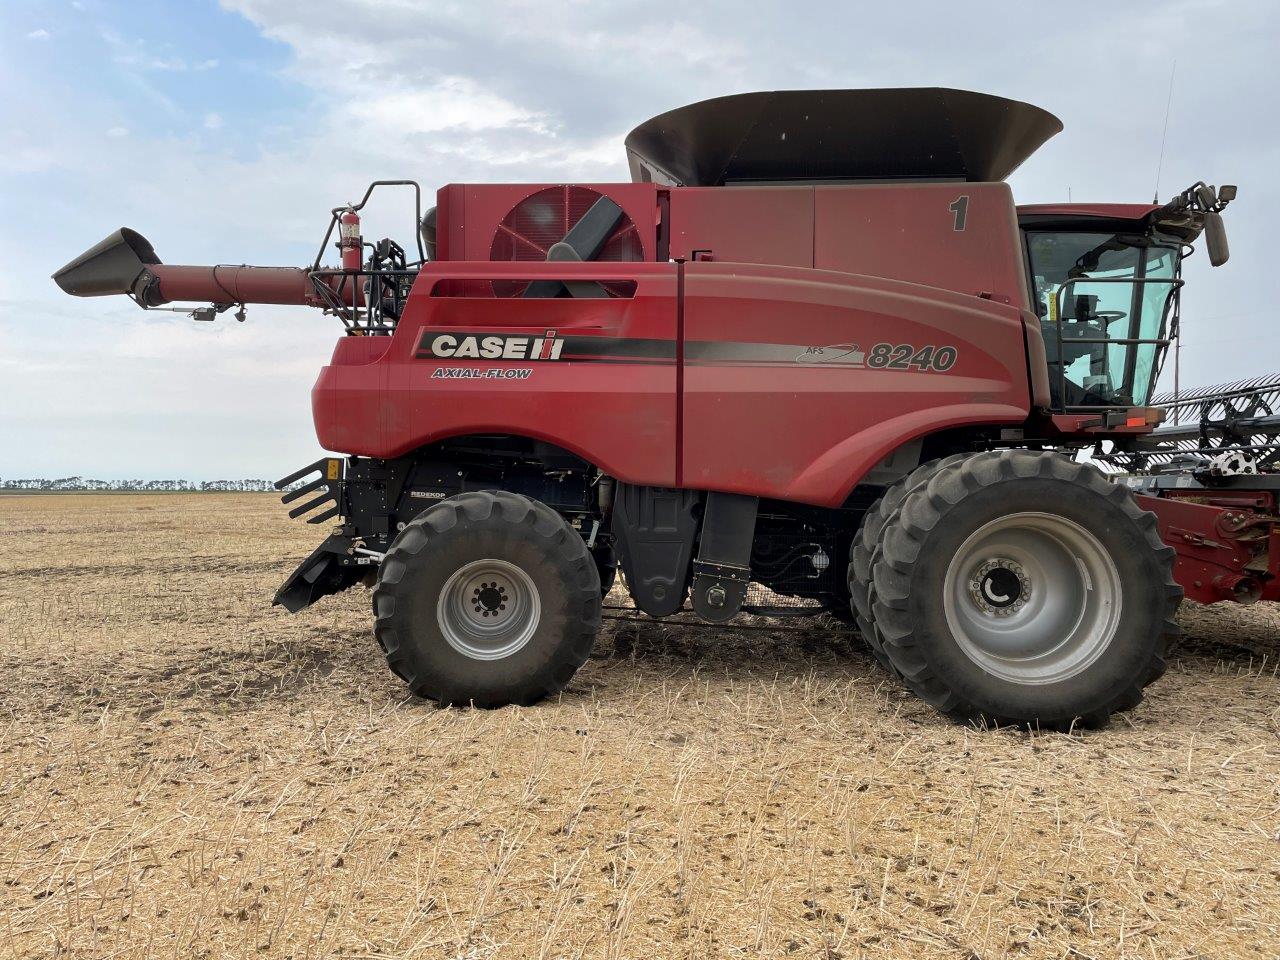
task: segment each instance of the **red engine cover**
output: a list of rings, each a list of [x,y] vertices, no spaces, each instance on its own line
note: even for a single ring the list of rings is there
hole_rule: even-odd
[[[1012,203],[1003,184],[945,184],[851,187],[668,189],[645,183],[591,186],[616,201],[635,226],[607,247],[616,262],[547,262],[519,248],[554,243],[594,199],[591,192],[556,185],[446,186],[438,196],[438,260],[422,269],[393,337],[344,339],[312,392],[320,443],[331,450],[390,459],[452,436],[513,433],[562,446],[626,483],[733,491],[828,506],[837,506],[875,463],[909,440],[949,427],[1024,423],[1031,406],[1026,345],[1039,342],[1038,321],[1019,306],[1026,301]],[[531,281],[582,283],[609,296],[521,297]],[[660,247],[659,216],[669,203],[670,256]],[[522,200],[549,190],[537,206],[511,216]]]

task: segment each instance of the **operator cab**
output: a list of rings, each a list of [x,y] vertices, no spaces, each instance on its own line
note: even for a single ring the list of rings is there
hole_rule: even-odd
[[[1212,264],[1218,266],[1228,258],[1219,212],[1235,195],[1234,187],[1224,187],[1221,198],[1208,187],[1198,183],[1167,205],[1084,205],[1023,206],[1019,208],[1034,309],[1039,317],[1048,365],[1052,408],[1064,411],[1147,406],[1168,347],[1177,336],[1182,259],[1194,252],[1191,244],[1204,230]]]
[[[1147,235],[1086,228],[1073,230],[1028,230],[1025,237],[1031,274],[1034,307],[1041,320],[1049,368],[1052,400],[1055,407],[1125,407],[1145,405],[1151,395],[1176,306],[1179,279],[1180,246]]]

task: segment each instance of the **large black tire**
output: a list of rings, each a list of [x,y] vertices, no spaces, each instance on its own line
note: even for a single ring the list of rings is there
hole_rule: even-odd
[[[1104,726],[1113,713],[1139,704],[1145,687],[1164,673],[1166,650],[1179,632],[1173,619],[1183,593],[1172,577],[1174,552],[1159,540],[1155,515],[1140,509],[1126,487],[1110,483],[1098,470],[1055,453],[1009,450],[967,455],[930,469],[927,481],[912,485],[885,525],[872,566],[874,623],[885,654],[912,690],[940,711],[960,719],[990,724],[1009,723],[1055,729]],[[1059,552],[1053,543],[1062,543],[1058,577],[1044,575]],[[1022,563],[1001,557],[1024,548]],[[998,575],[1013,587],[990,588]],[[1043,555],[1026,547],[1041,543]],[[1030,568],[1041,570],[1038,583]]]
[[[872,579],[872,567],[879,548],[882,531],[895,515],[907,494],[920,484],[926,482],[940,467],[964,456],[960,454],[941,460],[928,461],[889,487],[883,496],[876,500],[868,510],[851,545],[847,576],[851,602],[852,619],[878,663],[891,673],[897,674],[896,668],[885,653],[874,617],[874,585]]]
[[[395,539],[382,562],[373,595],[375,635],[393,672],[416,694],[444,705],[500,706],[512,703],[529,705],[561,690],[587,659],[601,622],[601,596],[598,569],[581,536],[545,504],[507,492],[472,492],[443,500],[408,523]]]

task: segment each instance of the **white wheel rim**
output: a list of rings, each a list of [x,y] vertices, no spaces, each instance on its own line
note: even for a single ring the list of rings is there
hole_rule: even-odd
[[[1051,684],[1084,672],[1109,647],[1120,621],[1122,592],[1117,566],[1100,542],[1080,524],[1052,513],[1021,512],[989,522],[967,537],[949,564],[944,581],[944,610],[950,632],[964,654],[987,672],[1008,681],[1023,684]]]
[[[437,622],[446,642],[455,650],[472,659],[481,660],[497,660],[511,656],[526,645],[534,634],[540,620],[540,599],[536,586],[524,570],[506,561],[495,559],[481,559],[466,564],[449,577],[441,591],[437,603]]]

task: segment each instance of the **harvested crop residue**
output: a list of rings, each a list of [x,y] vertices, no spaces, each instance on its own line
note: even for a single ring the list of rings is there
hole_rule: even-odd
[[[1280,614],[1275,606],[1190,608],[1183,615],[1191,637],[1143,705],[1102,733],[1075,736],[973,731],[941,719],[875,668],[854,637],[821,630],[732,632],[709,628],[609,621],[593,658],[557,703],[492,711],[440,710],[410,698],[385,668],[371,636],[367,594],[360,588],[293,617],[269,606],[273,590],[322,533],[289,520],[273,497],[248,495],[89,496],[0,499],[0,876],[0,955],[103,957],[778,957],[1276,957],[1280,951]]]

